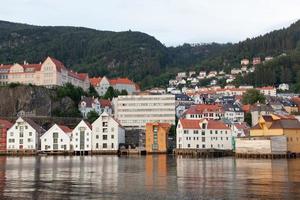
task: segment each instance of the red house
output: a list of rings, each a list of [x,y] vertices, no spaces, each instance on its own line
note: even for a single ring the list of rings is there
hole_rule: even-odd
[[[0,119],[0,152],[3,152],[7,150],[6,146],[7,140],[7,130],[12,127],[13,124],[6,120],[4,120]]]

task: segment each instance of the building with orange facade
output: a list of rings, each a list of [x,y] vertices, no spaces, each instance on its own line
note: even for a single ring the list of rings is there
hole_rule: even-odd
[[[168,142],[168,134],[171,127],[171,124],[167,123],[160,123],[156,122],[154,123],[147,123],[146,126],[146,152],[149,153],[165,153],[167,152]]]

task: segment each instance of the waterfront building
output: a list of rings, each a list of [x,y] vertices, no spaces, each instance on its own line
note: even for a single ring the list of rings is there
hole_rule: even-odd
[[[60,152],[69,151],[70,149],[70,138],[72,131],[69,127],[61,125],[54,124],[53,126],[40,137],[41,143],[41,151],[48,152]]]
[[[250,108],[252,124],[253,126],[257,124],[260,117],[260,116],[265,115],[269,115],[273,113],[274,113],[274,111],[270,105],[260,104],[255,104],[250,107]]]
[[[146,137],[145,141],[146,145],[145,145],[147,154],[148,153],[165,153],[167,152],[168,144],[168,134],[171,127],[171,124],[165,123],[147,123],[146,126]]]
[[[196,105],[192,105],[185,113],[185,118],[188,119],[211,119],[218,120],[224,117],[225,113],[225,112],[222,106],[218,104],[200,104]]]
[[[70,149],[75,152],[75,154],[79,153],[88,154],[92,149],[92,126],[87,122],[83,120],[82,120],[72,131],[70,143]]]
[[[94,111],[100,115],[105,111],[106,112],[110,114],[112,114],[112,109],[111,102],[110,100],[94,98],[95,97],[83,97],[79,103],[78,108],[84,118],[87,118],[89,112]]]
[[[234,137],[248,137],[250,134],[250,129],[249,125],[245,122],[236,122],[231,124],[232,133]]]
[[[125,143],[125,131],[123,127],[119,124],[119,122],[106,112],[103,112],[97,120],[92,123],[92,151],[95,152],[104,152],[106,151],[111,152],[115,152],[119,149],[119,145]]]
[[[140,94],[142,95],[135,95],[119,96],[113,99],[113,109],[115,114],[115,118],[120,122],[123,127],[128,128],[132,128],[145,129],[146,123],[151,122],[157,122],[175,124],[175,95],[146,95]]]
[[[281,83],[280,85],[279,83],[278,89],[284,91],[290,90],[289,89],[289,85],[285,83]]]
[[[250,136],[253,137],[277,136],[284,136],[286,137],[287,145],[287,150],[290,152],[296,153],[300,153],[300,122],[293,116],[285,116],[270,114],[272,115],[264,115],[260,117],[258,123],[250,129]]]
[[[132,81],[127,78],[123,78],[109,79],[108,78],[104,76],[105,77],[99,77],[91,78],[90,81],[91,85],[94,86],[94,87],[99,95],[100,96],[104,96],[106,92],[109,87],[112,87],[117,90],[121,92],[123,90],[127,91],[128,94],[132,94],[135,93],[140,92],[140,89],[138,85]]]
[[[9,152],[18,151],[18,152],[22,151],[27,152],[34,152],[39,149],[40,142],[39,141],[40,136],[45,132],[45,130],[33,121],[31,119],[19,117],[13,125],[7,132],[7,151]]]
[[[232,150],[233,148],[233,138],[231,129],[223,122],[219,120],[196,119],[180,119],[177,126],[176,135],[176,149],[211,149]]]
[[[0,119],[0,152],[5,152],[7,149],[7,134],[8,128],[9,130],[12,126],[12,123],[8,122],[10,121]]]
[[[25,61],[24,64],[17,64],[19,63],[14,64],[9,67],[9,71],[7,75],[7,83],[16,83],[29,84],[49,87],[62,86],[68,83],[70,83],[75,86],[83,88],[83,90],[87,91],[90,85],[89,80],[88,74],[75,72],[66,68],[63,63],[51,57],[47,57],[43,63],[35,64],[30,64]]]

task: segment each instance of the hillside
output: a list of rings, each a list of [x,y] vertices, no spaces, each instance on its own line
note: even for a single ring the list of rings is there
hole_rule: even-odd
[[[240,42],[236,44],[220,44],[214,43],[210,44],[192,45],[186,44],[176,47],[166,47],[153,37],[144,33],[131,31],[123,32],[100,31],[81,27],[62,27],[36,26],[0,21],[0,63],[28,62],[39,62],[49,55],[54,57],[62,61],[68,66],[81,72],[88,72],[90,76],[105,75],[112,77],[121,76],[127,76],[137,82],[142,84],[142,88],[166,84],[169,78],[174,77],[175,73],[181,70],[197,69],[198,70],[210,70],[212,69],[229,71],[232,68],[239,65],[239,60],[245,57],[250,58],[254,56],[275,56],[284,52],[288,53],[294,50],[299,42],[300,38],[300,20],[287,28],[271,32],[267,34]]]

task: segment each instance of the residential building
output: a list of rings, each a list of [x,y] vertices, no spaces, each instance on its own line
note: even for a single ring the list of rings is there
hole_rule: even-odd
[[[261,63],[261,58],[259,57],[254,57],[252,63],[254,65],[262,64]]]
[[[0,67],[0,85],[4,85],[8,84],[8,77],[9,71],[11,67],[11,65],[5,65],[1,64]]]
[[[7,131],[11,128],[13,124],[6,120],[4,120],[0,119],[0,152],[6,152],[7,148]]]
[[[62,152],[69,151],[70,149],[70,138],[72,131],[69,127],[61,125],[54,124],[53,126],[40,137],[41,143],[41,151],[46,152]]]
[[[281,83],[283,84],[279,84],[278,89],[284,91],[290,90],[289,89],[289,85],[285,83]]]
[[[269,115],[273,113],[274,113],[274,111],[271,106],[263,104],[256,104],[252,106],[251,105],[250,112],[251,112],[252,124],[253,126],[257,124],[260,117],[260,116],[265,115]]]
[[[266,96],[276,96],[277,92],[276,93],[276,88],[271,86],[267,86],[265,87],[261,87],[256,89],[258,90],[263,94]]]
[[[232,134],[236,137],[246,137],[250,136],[250,129],[249,125],[245,122],[236,122],[231,125]]]
[[[224,117],[225,113],[225,112],[222,106],[217,104],[200,104],[196,105],[192,105],[185,113],[185,118],[188,119],[209,119],[218,120]]]
[[[10,152],[16,151],[21,152],[19,151],[30,152],[34,152],[39,149],[40,144],[39,139],[41,135],[45,132],[45,130],[33,121],[31,119],[19,117],[13,125],[7,132],[7,151]]]
[[[250,65],[249,64],[249,60],[247,59],[242,59],[241,61],[241,65],[244,66]]]
[[[260,117],[258,122],[255,126],[250,129],[250,136],[252,137],[279,136],[286,136],[287,146],[287,151],[293,153],[300,153],[300,123],[295,117],[291,116],[286,116],[272,115],[274,114],[266,116],[264,115]]]
[[[212,78],[216,77],[218,73],[216,72],[218,71],[210,71],[206,78]]]
[[[92,151],[96,153],[99,152],[117,152],[120,144],[124,144],[125,142],[125,130],[119,123],[119,122],[106,112],[103,112],[97,120],[92,123]]]
[[[205,72],[207,71],[200,71],[199,74],[199,79],[203,79],[206,78],[207,73]]]
[[[151,122],[157,122],[175,124],[175,95],[144,95],[135,95],[119,96],[112,101],[114,113],[115,118],[120,121],[121,125],[126,128],[130,128],[133,127],[141,129],[145,129],[146,123]]]
[[[47,57],[43,63],[35,64],[30,64],[26,62],[22,65],[17,63],[10,66],[9,71],[7,75],[7,83],[15,83],[30,84],[44,86],[49,87],[62,86],[67,83],[71,83],[75,86],[83,88],[83,90],[87,91],[90,85],[89,80],[88,74],[75,72],[66,68],[63,63],[51,57]]]
[[[233,122],[243,122],[244,120],[244,112],[241,107],[235,104],[227,104],[223,105],[223,108],[225,112],[224,117],[225,118]]]
[[[93,140],[92,133],[92,126],[87,122],[83,120],[72,130],[70,144],[70,150],[71,150],[75,152],[75,154],[81,154],[85,155],[89,154],[92,150],[92,138]]]
[[[176,107],[178,105],[192,105],[194,103],[193,99],[189,96],[185,94],[175,94],[175,103]]]
[[[121,92],[123,90],[127,91],[128,94],[132,94],[135,93],[140,92],[140,90],[139,86],[132,81],[127,78],[123,78],[109,79],[108,78],[104,76],[105,77],[99,77],[91,78],[90,81],[91,85],[94,86],[94,87],[99,95],[100,96],[104,96],[106,92],[109,87],[112,87],[117,90]]]
[[[190,71],[189,73],[189,77],[191,77],[197,74],[196,73],[195,71]]]
[[[179,72],[177,75],[176,79],[178,80],[179,79],[186,78],[187,76],[186,72]]]
[[[180,119],[177,126],[176,141],[177,139],[176,148],[179,149],[212,149],[233,150],[233,139],[231,129],[227,127],[225,123],[219,120],[215,120],[197,119],[199,120],[191,119]]]
[[[161,123],[156,122],[152,123],[147,123],[146,126],[146,146],[145,144],[146,152],[149,153],[165,153],[167,152],[168,144],[168,137],[169,129],[171,128],[171,124],[165,123]]]
[[[95,97],[83,97],[79,103],[78,108],[84,118],[87,118],[89,112],[94,111],[99,115],[105,111],[106,112],[110,114],[112,114],[112,109],[111,102],[110,100],[94,98]]]
[[[241,74],[242,72],[242,70],[240,69],[235,68],[231,70],[231,74],[234,75]]]

